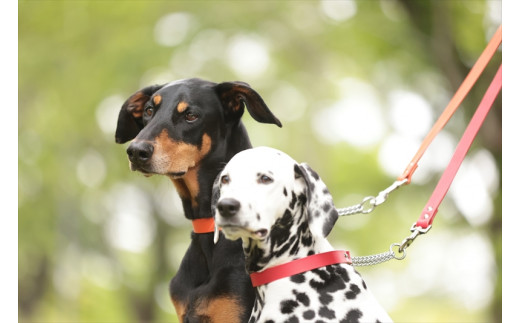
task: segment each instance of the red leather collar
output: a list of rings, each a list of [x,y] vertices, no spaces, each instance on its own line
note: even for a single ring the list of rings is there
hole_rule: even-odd
[[[196,233],[210,233],[215,231],[215,223],[214,218],[202,218],[200,219],[193,219],[192,221],[193,231]]]
[[[337,250],[313,255],[299,259],[280,265],[266,269],[260,272],[256,272],[249,274],[254,288],[255,287],[266,284],[276,280],[294,275],[321,267],[334,264],[343,263],[352,264],[351,257],[349,251]]]

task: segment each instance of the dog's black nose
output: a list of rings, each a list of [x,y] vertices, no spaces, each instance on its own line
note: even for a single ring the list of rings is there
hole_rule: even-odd
[[[154,148],[152,144],[144,141],[133,141],[129,146],[127,150],[128,157],[130,161],[134,164],[142,166],[148,162],[152,156],[154,151]]]
[[[240,203],[238,200],[231,198],[225,198],[218,202],[217,207],[219,212],[221,216],[226,217],[231,217],[237,214],[237,213],[240,209]]]

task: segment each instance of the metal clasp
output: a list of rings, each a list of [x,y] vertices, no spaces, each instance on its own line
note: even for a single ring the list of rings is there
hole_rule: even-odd
[[[404,184],[408,183],[408,179],[405,179],[396,181],[390,186],[386,189],[380,192],[376,197],[372,196],[368,196],[363,199],[361,203],[345,208],[337,209],[339,216],[358,214],[367,214],[372,212],[375,208],[377,206],[383,203],[387,200],[389,194]]]
[[[412,234],[403,240],[399,246],[399,252],[404,253],[404,250],[410,246],[416,238],[418,235],[426,233],[431,229],[431,225],[430,224],[427,228],[417,227],[415,222],[410,229],[412,233]]]
[[[377,199],[373,196],[366,196],[359,205],[361,210],[361,212],[359,213],[366,214],[371,213],[374,209],[376,205],[375,204],[375,199]]]
[[[396,181],[390,186],[386,189],[382,191],[373,199],[373,203],[374,207],[379,205],[383,203],[387,200],[389,194],[396,190],[403,185],[407,183],[408,179],[402,179],[404,180]]]

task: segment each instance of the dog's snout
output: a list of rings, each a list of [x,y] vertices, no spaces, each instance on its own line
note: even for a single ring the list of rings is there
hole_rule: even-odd
[[[231,198],[225,198],[218,202],[217,207],[219,212],[221,216],[226,217],[231,217],[237,214],[237,213],[240,209],[240,203],[238,200]]]
[[[153,155],[154,149],[153,145],[151,143],[140,141],[136,141],[131,143],[127,150],[128,157],[130,161],[134,164],[139,165],[143,165],[147,163]]]

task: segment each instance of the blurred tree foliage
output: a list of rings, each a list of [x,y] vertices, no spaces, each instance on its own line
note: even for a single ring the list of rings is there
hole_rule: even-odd
[[[19,174],[18,207],[18,313],[20,322],[176,322],[173,306],[169,303],[167,287],[188,244],[190,227],[183,217],[174,188],[165,177],[145,178],[129,171],[124,145],[116,145],[113,138],[118,109],[126,97],[145,85],[189,77],[200,77],[216,81],[243,80],[258,91],[285,126],[281,129],[255,123],[247,114],[243,117],[254,145],[269,145],[285,151],[296,159],[310,164],[325,180],[339,208],[350,205],[387,187],[396,177],[385,170],[381,155],[383,141],[392,134],[389,97],[396,89],[417,94],[427,102],[435,121],[501,22],[501,1],[493,0],[414,1],[410,0],[346,1],[18,1],[19,118],[18,123]],[[472,223],[450,194],[441,208],[433,230],[412,245],[405,260],[386,263],[372,268],[359,268],[374,292],[396,321],[430,322],[501,321],[501,99],[500,95],[469,154],[483,152],[493,162],[483,163],[476,174],[495,174],[496,187],[488,192],[493,205],[484,220]],[[335,246],[350,249],[355,256],[382,252],[408,235],[408,228],[420,213],[440,175],[441,167],[424,176],[424,180],[402,188],[372,214],[341,219],[330,238]],[[362,145],[345,140],[327,140],[330,107],[348,96],[351,83],[370,87],[377,103],[383,122],[374,129],[375,118],[344,120],[346,127],[358,125],[360,138],[368,138],[368,128],[381,133],[374,142]],[[459,138],[501,61],[500,49],[446,130],[455,141]],[[410,147],[402,162],[402,171],[417,147]],[[480,262],[471,257],[477,247],[484,256]],[[417,122],[400,115],[410,126]]]

